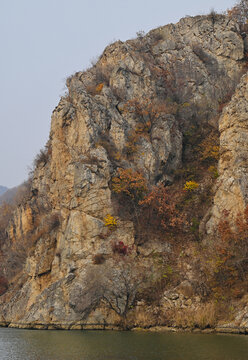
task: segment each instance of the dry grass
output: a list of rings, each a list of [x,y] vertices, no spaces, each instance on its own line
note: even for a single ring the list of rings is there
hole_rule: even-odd
[[[229,309],[228,304],[212,302],[211,303],[201,304],[197,309],[188,308],[177,310],[172,311],[167,313],[167,318],[171,324],[180,328],[198,328],[202,329],[209,328],[214,328],[219,320],[228,320],[231,316]]]
[[[152,326],[156,326],[158,320],[156,316],[155,316],[146,309],[147,308],[141,307],[134,311],[131,311],[128,315],[127,322],[133,327],[148,328]]]

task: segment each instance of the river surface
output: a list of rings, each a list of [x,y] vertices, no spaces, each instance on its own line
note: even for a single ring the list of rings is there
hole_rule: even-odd
[[[160,333],[97,331],[60,331],[24,330],[0,328],[0,359],[3,360],[248,360],[248,336],[236,335],[224,335],[177,333]]]

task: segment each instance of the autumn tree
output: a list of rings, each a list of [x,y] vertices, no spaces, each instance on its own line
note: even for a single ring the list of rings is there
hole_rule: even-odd
[[[207,163],[217,162],[219,159],[219,134],[213,131],[209,134],[208,134],[198,146],[200,155],[201,155],[201,160]]]
[[[113,177],[112,182],[112,189],[114,193],[121,194],[125,196],[132,201],[132,202],[137,204],[139,200],[141,200],[143,196],[147,191],[148,190],[147,186],[147,182],[142,173],[138,171],[135,171],[131,168],[125,169],[119,168],[117,174],[117,176]]]
[[[122,325],[125,326],[125,322],[128,312],[135,304],[139,292],[148,284],[149,270],[140,264],[138,265],[136,259],[129,257],[125,257],[116,255],[113,259],[111,265],[108,263],[90,266],[86,270],[84,292],[83,290],[79,302],[83,303],[76,305],[87,315],[102,302],[110,309],[114,311],[120,317]]]
[[[141,288],[144,283],[147,279],[147,272],[143,271],[144,270],[142,266],[138,267],[133,259],[122,258],[118,257],[118,262],[114,268],[109,268],[105,270],[104,277],[104,288],[103,299],[107,306],[118,314],[121,318],[126,318],[128,312],[132,307],[135,303],[138,292]]]
[[[140,213],[139,201],[143,199],[148,190],[147,183],[146,179],[140,171],[135,171],[131,168],[125,169],[119,168],[116,176],[112,180],[112,189],[113,193],[117,194],[118,198],[118,212],[120,210],[126,214],[125,217],[128,213],[136,223],[136,229],[139,233],[140,225],[140,221],[139,217]]]
[[[184,193],[177,191],[178,192],[173,192],[161,184],[154,187],[151,191],[140,203],[143,208],[147,210],[148,214],[147,219],[147,223],[151,223],[155,224],[159,226],[164,230],[169,231],[181,231],[186,222],[183,215],[179,211],[177,208],[177,205],[180,201]]]

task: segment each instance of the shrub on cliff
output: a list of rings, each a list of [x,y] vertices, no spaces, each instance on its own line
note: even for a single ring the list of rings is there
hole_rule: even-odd
[[[212,131],[211,133],[207,135],[199,145],[199,151],[201,156],[201,160],[207,163],[217,162],[219,159],[219,133],[215,132]]]
[[[199,185],[197,182],[193,181],[186,181],[186,183],[184,185],[184,190],[188,192],[194,191],[198,189]]]
[[[223,214],[223,219],[220,221],[214,237],[211,242],[202,247],[199,254],[200,266],[201,270],[197,269],[197,276],[201,271],[205,278],[205,285],[209,290],[208,294],[215,298],[218,301],[226,300],[232,298],[240,298],[247,292],[248,288],[248,208],[247,206],[243,214],[238,214],[233,224],[229,222],[229,213],[225,211]]]
[[[115,312],[120,317],[120,323],[124,328],[126,325],[126,318],[129,311],[135,304],[139,291],[147,286],[149,279],[151,269],[140,264],[138,264],[137,259],[125,256],[117,255],[114,258],[112,263],[104,264],[97,266],[91,266],[86,269],[85,285],[86,283],[85,292],[79,301],[85,302],[85,297],[90,298],[89,303],[89,309],[85,308],[84,312],[90,312],[93,307],[97,306],[100,302],[104,303],[106,307]]]
[[[113,68],[111,65],[106,65],[100,64],[102,63],[98,61],[96,62],[92,62],[93,67],[92,68],[92,76],[91,81],[87,83],[86,88],[87,92],[93,96],[100,94],[104,86],[104,85],[109,86],[109,81]]]
[[[218,228],[219,240],[215,243],[216,255],[213,262],[214,267],[213,286],[217,294],[221,288],[225,292],[228,288],[233,296],[240,296],[242,292],[242,287],[239,281],[243,282],[243,290],[247,290],[248,282],[248,207],[244,210],[244,214],[239,214],[236,219],[235,227],[231,226],[228,220],[228,213],[220,223]]]
[[[127,255],[130,250],[128,246],[123,243],[123,241],[118,241],[120,242],[114,242],[112,245],[112,250],[114,254]]]
[[[109,214],[108,213],[104,219],[104,223],[105,221],[104,225],[110,230],[114,230],[117,226],[117,219],[113,216]]]
[[[50,143],[48,142],[42,150],[41,148],[39,152],[36,156],[33,161],[33,169],[30,170],[30,175],[32,176],[33,173],[36,167],[37,167],[41,164],[43,164],[43,166],[47,163],[51,155],[52,151],[52,149]]]
[[[228,16],[234,19],[240,23],[241,24],[247,24],[248,16],[248,0],[242,0],[238,2],[234,7],[227,11]]]
[[[113,177],[112,182],[112,189],[115,193],[124,195],[136,203],[140,200],[141,200],[143,196],[147,191],[148,190],[147,186],[147,182],[142,173],[138,171],[134,171],[132,168],[124,169],[119,168],[118,171],[117,176]]]
[[[161,227],[161,229],[169,231],[175,231],[180,232],[186,223],[183,213],[182,215],[177,208],[177,205],[182,197],[183,194],[179,192],[176,194],[168,190],[164,185],[160,184],[161,185],[153,187],[152,191],[141,201],[139,203],[143,208],[143,210],[146,210],[146,214],[142,214],[146,220],[147,224],[149,224]]]

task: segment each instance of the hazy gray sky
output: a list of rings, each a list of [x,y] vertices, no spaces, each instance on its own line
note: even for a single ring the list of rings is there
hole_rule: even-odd
[[[65,78],[76,71],[82,70],[88,67],[91,59],[99,55],[108,44],[114,40],[124,40],[134,37],[137,31],[142,30],[146,32],[153,28],[173,22],[177,22],[181,17],[188,15],[207,14],[212,7],[217,11],[222,11],[235,5],[235,0],[126,0],[0,0],[0,38],[1,42],[0,75],[1,82],[0,91],[1,114],[0,119],[0,185],[11,187],[18,185],[27,178],[28,168],[39,149],[43,147],[48,139],[51,113],[64,91]]]

